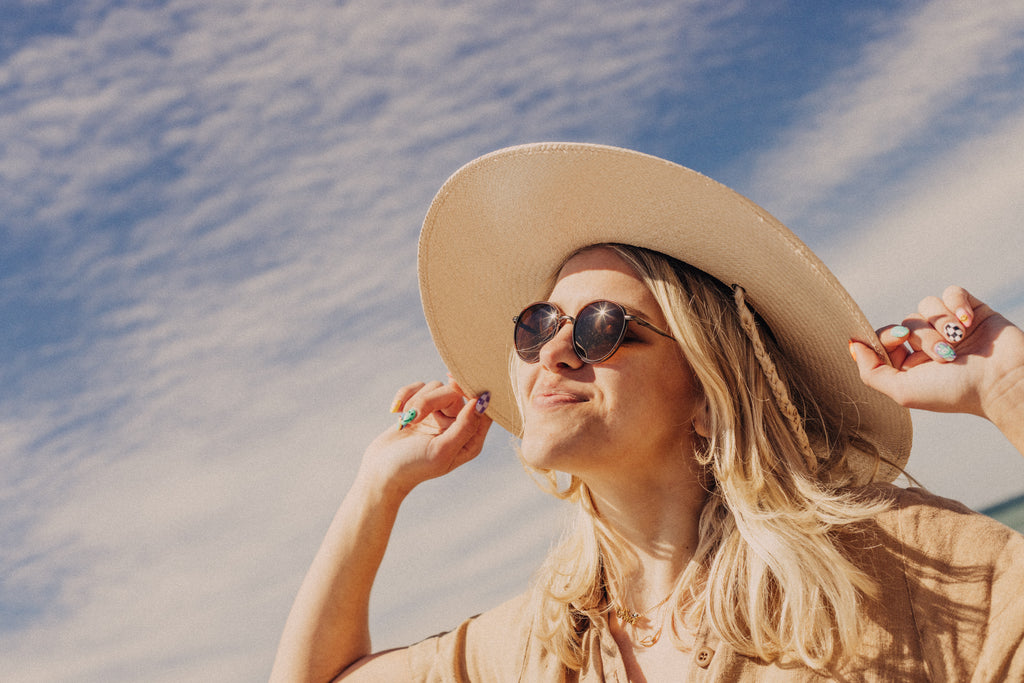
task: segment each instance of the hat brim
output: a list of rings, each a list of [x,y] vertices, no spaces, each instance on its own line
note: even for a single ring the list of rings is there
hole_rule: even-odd
[[[616,242],[652,249],[695,266],[728,285],[742,285],[751,306],[761,315],[792,362],[805,370],[812,389],[820,400],[833,402],[856,434],[876,448],[883,461],[878,469],[874,458],[858,452],[851,453],[851,466],[860,482],[893,480],[909,458],[912,430],[909,411],[862,383],[847,350],[850,338],[871,344],[883,358],[887,357],[871,325],[848,293],[818,257],[785,226],[753,202],[697,172],[653,156],[609,146],[577,143],[538,143],[503,149],[476,159],[453,174],[436,195],[425,218],[419,242],[419,284],[425,316],[440,356],[457,381],[469,392],[492,392],[488,415],[515,436],[522,432],[509,377],[513,316],[534,299],[569,254],[589,245]]]

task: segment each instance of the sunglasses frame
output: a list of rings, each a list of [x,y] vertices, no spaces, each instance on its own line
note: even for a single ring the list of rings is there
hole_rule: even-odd
[[[581,307],[575,316],[565,314],[558,305],[548,301],[536,301],[524,307],[520,313],[512,318],[515,325],[513,336],[513,344],[520,359],[527,363],[531,364],[539,362],[540,349],[554,338],[565,323],[572,323],[572,346],[575,354],[583,363],[596,364],[608,360],[620,347],[625,337],[628,322],[634,322],[664,337],[674,340],[673,336],[647,321],[637,316],[628,313],[625,307],[619,303],[603,299],[599,299],[588,303]],[[577,319],[586,309],[597,304],[607,304],[616,308],[621,314],[623,318],[623,323],[616,340],[608,353],[599,358],[591,360],[581,354],[582,345],[578,342],[576,333],[578,328],[576,324]],[[526,357],[515,342],[516,333],[519,329],[520,320],[525,312],[534,307],[542,305],[549,306],[558,314],[553,334],[536,345],[536,357],[532,360]]]

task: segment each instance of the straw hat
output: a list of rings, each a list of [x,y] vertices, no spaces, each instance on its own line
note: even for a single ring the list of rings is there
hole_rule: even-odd
[[[468,392],[492,392],[488,415],[514,435],[522,433],[509,379],[514,314],[546,292],[539,290],[570,253],[595,243],[622,242],[665,253],[704,271],[726,284],[743,286],[750,305],[761,315],[795,365],[807,368],[812,390],[823,400],[833,402],[858,435],[875,446],[884,460],[903,468],[909,455],[912,429],[909,412],[862,383],[847,348],[849,339],[864,341],[886,356],[868,320],[832,273],[791,231],[753,202],[701,174],[659,158],[609,146],[572,143],[537,143],[499,150],[472,161],[452,175],[434,198],[424,221],[419,244],[419,282],[425,316],[437,348],[447,368]],[[861,482],[894,479],[898,470],[883,464],[876,473],[874,459],[854,451],[849,459]]]

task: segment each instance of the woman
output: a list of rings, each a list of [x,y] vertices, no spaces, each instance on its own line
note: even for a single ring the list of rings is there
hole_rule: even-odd
[[[907,406],[987,417],[1024,452],[1024,333],[960,287],[926,299],[902,324],[874,332],[830,272],[791,232],[750,201],[688,169],[635,152],[594,145],[540,143],[499,151],[464,166],[438,193],[425,220],[420,246],[420,285],[427,319],[452,380],[408,385],[395,396],[400,423],[374,440],[303,584],[285,629],[273,675],[278,680],[553,680],[1019,680],[1024,677],[1024,537],[951,501],[888,485],[906,463],[911,441]],[[530,592],[440,636],[401,650],[371,655],[367,614],[370,590],[401,501],[420,482],[445,474],[478,454],[492,419],[522,438],[520,458],[581,511],[576,524],[547,560]]]

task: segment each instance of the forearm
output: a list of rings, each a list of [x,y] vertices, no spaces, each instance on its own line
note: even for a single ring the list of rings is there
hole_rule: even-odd
[[[358,659],[370,653],[368,614],[370,592],[388,542],[402,497],[399,493],[387,491],[364,467],[343,501],[304,580],[286,623],[271,676],[272,681],[328,681]]]

